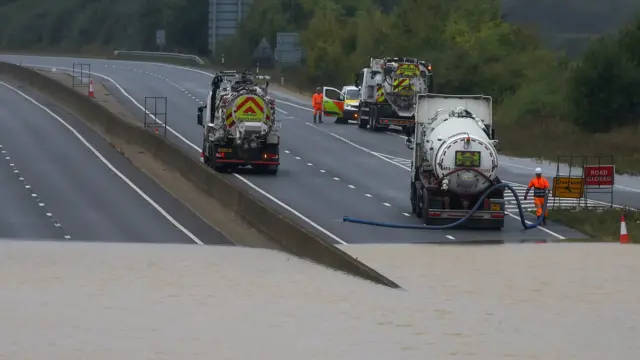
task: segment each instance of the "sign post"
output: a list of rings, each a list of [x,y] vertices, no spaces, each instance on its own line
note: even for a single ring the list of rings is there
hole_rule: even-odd
[[[159,30],[156,30],[156,43],[159,48],[160,52],[163,52],[163,49],[166,44],[166,34],[165,30],[161,29],[157,29]]]

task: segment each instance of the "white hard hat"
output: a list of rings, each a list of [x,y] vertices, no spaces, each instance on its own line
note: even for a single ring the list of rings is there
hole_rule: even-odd
[[[535,170],[535,174],[542,174],[542,169],[539,167],[538,166]]]

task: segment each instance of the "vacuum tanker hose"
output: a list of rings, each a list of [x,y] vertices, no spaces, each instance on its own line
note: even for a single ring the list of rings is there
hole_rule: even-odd
[[[450,229],[461,225],[467,221],[474,213],[478,211],[486,197],[493,191],[504,188],[510,191],[513,195],[517,204],[520,220],[522,225],[525,230],[536,228],[542,223],[547,210],[548,200],[546,195],[545,198],[542,215],[535,223],[527,224],[524,214],[520,199],[515,189],[510,185],[506,183],[499,183],[492,186],[486,190],[471,210],[462,218],[450,224],[437,226],[429,225],[396,224],[370,220],[361,219],[344,216],[342,221],[367,225],[392,228],[403,229],[441,230]],[[439,183],[447,177],[455,173],[462,171],[472,171],[483,176],[487,180],[491,181],[486,175],[474,169],[455,169],[442,177],[438,182]]]

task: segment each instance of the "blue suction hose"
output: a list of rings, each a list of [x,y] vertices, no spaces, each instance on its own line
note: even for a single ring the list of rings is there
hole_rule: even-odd
[[[534,224],[527,224],[525,220],[524,213],[518,194],[512,186],[506,183],[498,183],[486,190],[475,205],[468,214],[453,223],[439,226],[427,225],[396,224],[369,220],[359,219],[346,216],[343,217],[343,221],[367,225],[391,228],[404,229],[442,230],[453,228],[462,224],[468,220],[480,207],[483,203],[484,199],[494,190],[504,188],[508,189],[515,197],[518,208],[520,220],[522,225],[525,230],[536,228],[540,225],[543,220],[547,210],[548,201],[546,195],[542,215]],[[446,175],[445,177],[457,171],[454,171]]]

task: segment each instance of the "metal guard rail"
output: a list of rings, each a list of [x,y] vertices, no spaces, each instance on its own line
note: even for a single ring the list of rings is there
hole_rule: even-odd
[[[194,61],[201,65],[204,65],[204,61],[202,59],[195,55],[176,53],[160,52],[138,51],[114,50],[114,56],[122,55],[147,56],[167,57],[185,59],[189,59]]]

